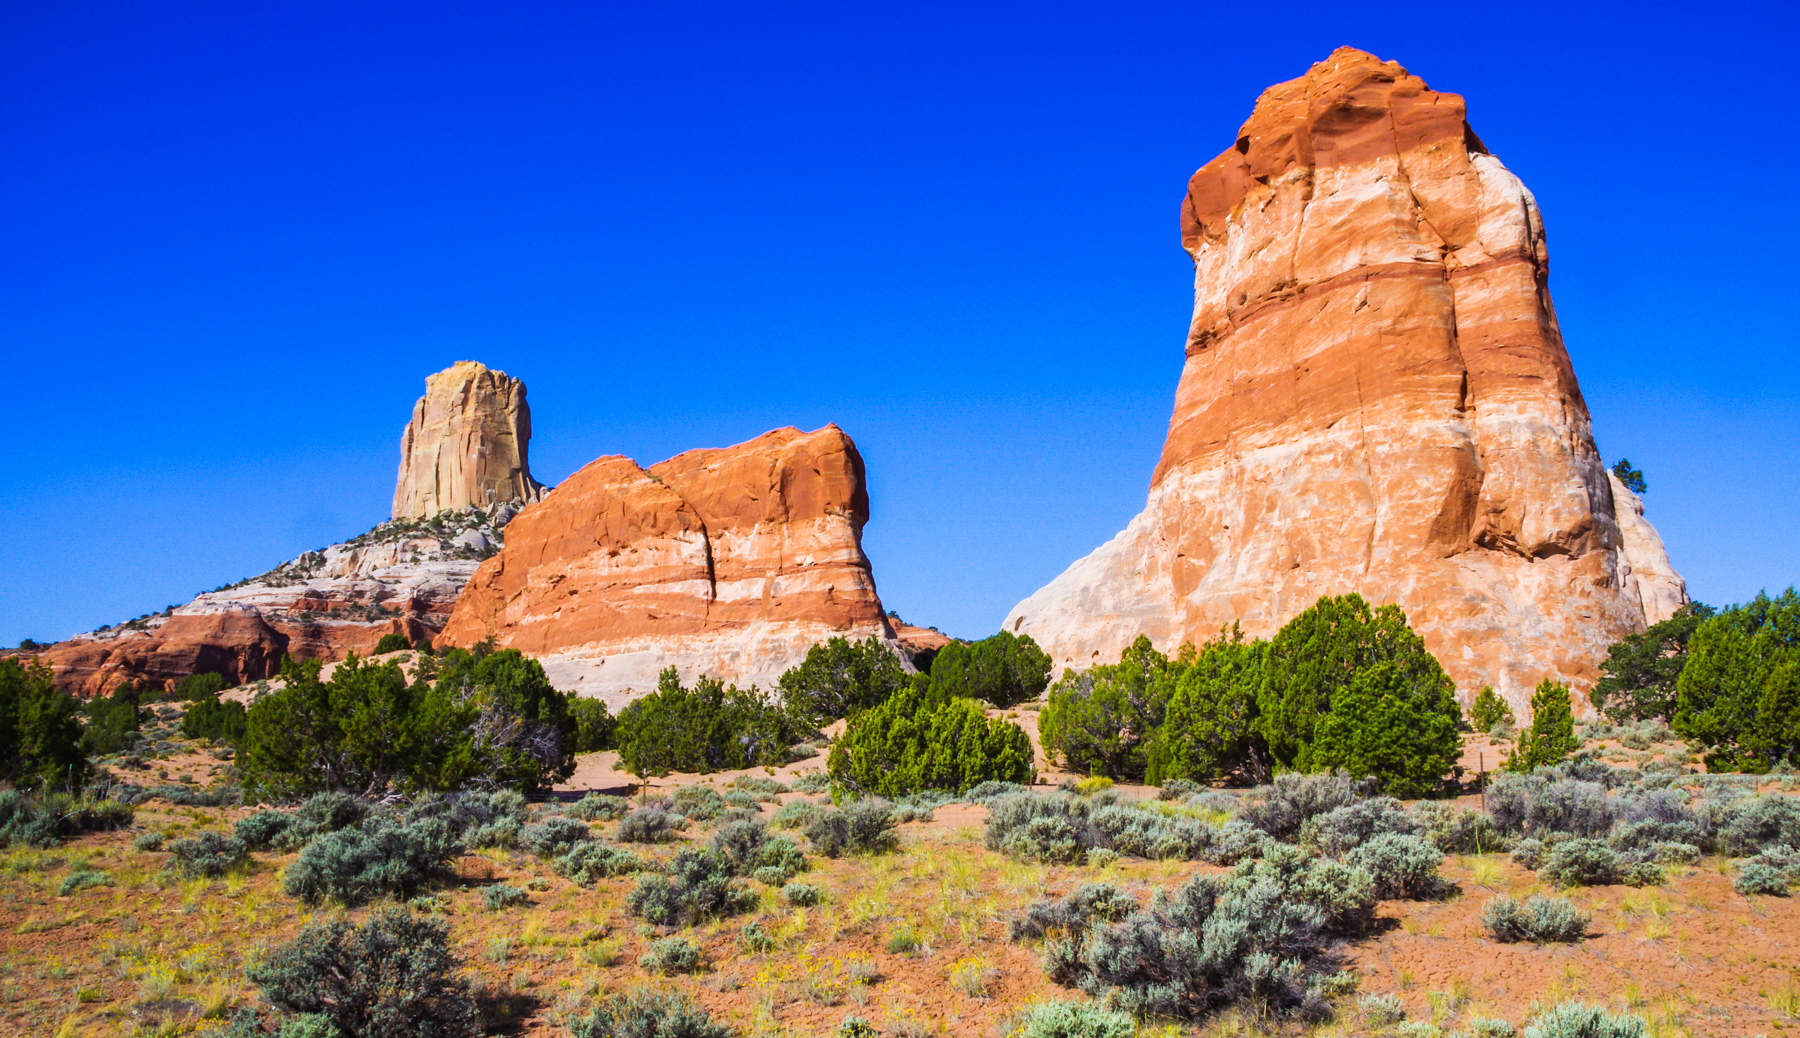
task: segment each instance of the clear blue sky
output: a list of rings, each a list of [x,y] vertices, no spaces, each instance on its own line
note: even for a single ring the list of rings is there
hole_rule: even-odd
[[[1553,293],[1605,457],[1629,456],[1650,479],[1649,512],[1698,598],[1720,604],[1800,581],[1800,372],[1792,254],[1800,233],[1792,5],[1528,5],[864,4],[75,3],[16,0],[0,6],[0,341],[8,387],[0,421],[8,456],[0,496],[0,643],[60,637],[165,606],[366,529],[387,516],[402,427],[427,373],[469,357],[525,378],[531,390],[534,473],[553,483],[602,453],[653,462],[690,447],[732,444],[779,425],[845,427],[868,459],[874,515],[865,536],[883,600],[909,619],[972,637],[992,632],[1012,604],[1114,533],[1140,508],[1169,414],[1190,303],[1192,268],[1179,247],[1177,208],[1188,174],[1230,144],[1258,93],[1347,43],[1373,51],[1468,99],[1473,126],[1538,195],[1550,229]]]

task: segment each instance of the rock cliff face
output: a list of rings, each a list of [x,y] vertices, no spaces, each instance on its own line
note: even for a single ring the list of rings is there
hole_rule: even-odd
[[[42,654],[63,687],[87,694],[103,693],[128,680],[167,685],[197,672],[217,671],[236,683],[274,675],[284,654],[299,659],[342,660],[351,650],[366,655],[385,634],[398,633],[413,641],[438,634],[478,563],[500,549],[505,526],[523,503],[541,498],[548,490],[530,477],[526,460],[530,428],[524,383],[474,362],[460,362],[430,377],[402,438],[402,462],[394,500],[394,519],[350,541],[305,554],[265,574],[204,594],[167,615],[147,616],[59,643]]]
[[[626,457],[603,457],[580,470],[543,500],[524,509],[508,528],[506,546],[475,573],[443,632],[443,643],[467,646],[487,638],[540,658],[557,687],[600,696],[617,705],[654,688],[659,670],[674,665],[688,682],[703,672],[737,684],[769,684],[817,642],[836,635],[892,639],[859,538],[869,513],[863,462],[850,438],[833,425],[811,433],[782,428],[731,448],[690,451],[645,470]]]
[[[1545,229],[1534,198],[1469,129],[1462,97],[1432,91],[1399,65],[1344,47],[1297,79],[1265,91],[1232,146],[1193,175],[1182,208],[1182,242],[1195,262],[1195,306],[1168,436],[1143,512],[1121,533],[1012,610],[1006,629],[1031,635],[1064,666],[1110,660],[1141,631],[1165,649],[1204,640],[1232,621],[1265,636],[1323,595],[1357,591],[1376,603],[1398,602],[1465,694],[1492,683],[1519,708],[1544,676],[1588,686],[1609,643],[1667,615],[1687,597],[1639,503],[1608,477],[1550,300]]]
[[[419,399],[402,437],[401,455],[392,512],[393,518],[428,518],[441,512],[533,502],[547,491],[530,476],[528,461],[530,417],[524,382],[473,361],[460,361],[426,379],[426,394]]]

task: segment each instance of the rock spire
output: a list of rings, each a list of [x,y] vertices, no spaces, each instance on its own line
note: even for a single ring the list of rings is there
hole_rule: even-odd
[[[401,439],[401,458],[392,511],[393,518],[428,518],[441,512],[530,502],[540,499],[547,489],[530,476],[527,451],[531,433],[525,383],[475,361],[460,361],[426,379],[426,393],[418,400]]]
[[[1344,47],[1297,79],[1266,90],[1229,148],[1193,175],[1181,208],[1182,242],[1195,263],[1195,305],[1167,440],[1143,511],[1122,532],[1013,609],[1005,627],[1034,637],[1063,666],[1108,661],[1141,632],[1164,650],[1207,639],[1235,620],[1248,634],[1267,635],[1323,595],[1357,591],[1376,604],[1398,602],[1466,695],[1492,683],[1519,708],[1543,677],[1589,686],[1610,642],[1665,617],[1688,597],[1638,503],[1608,478],[1550,299],[1544,222],[1534,197],[1469,128],[1461,96],[1433,91],[1399,65]]]

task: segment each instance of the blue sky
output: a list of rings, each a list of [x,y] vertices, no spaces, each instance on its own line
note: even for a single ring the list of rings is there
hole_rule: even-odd
[[[1720,604],[1800,581],[1800,360],[1794,322],[1795,17],[1787,5],[1307,6],[970,4],[601,5],[52,3],[0,4],[0,339],[10,391],[0,417],[10,475],[0,486],[0,644],[59,637],[150,611],[366,529],[387,516],[402,427],[427,373],[470,357],[526,379],[534,415],[533,471],[553,483],[603,453],[653,462],[691,447],[736,443],[775,426],[841,424],[867,457],[874,514],[864,538],[884,601],[910,619],[970,637],[992,632],[1010,606],[1117,531],[1141,506],[1169,415],[1191,298],[1191,266],[1179,247],[1177,209],[1188,174],[1231,143],[1258,93],[1347,43],[1402,62],[1436,88],[1464,94],[1479,135],[1536,192],[1549,224],[1554,298],[1606,460],[1628,455],[1649,477],[1648,511],[1697,597]]]

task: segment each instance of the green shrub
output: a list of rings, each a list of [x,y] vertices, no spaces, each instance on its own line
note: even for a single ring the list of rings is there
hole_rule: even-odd
[[[628,812],[621,820],[618,837],[621,841],[639,843],[664,843],[674,841],[680,831],[688,827],[688,818],[658,806],[646,806]]]
[[[1471,725],[1477,732],[1492,733],[1498,725],[1516,726],[1516,719],[1510,706],[1491,686],[1484,686],[1479,693],[1471,706],[1469,718]]]
[[[1597,782],[1571,777],[1557,777],[1558,769],[1543,769],[1528,775],[1504,774],[1497,776],[1486,794],[1488,810],[1497,825],[1505,831],[1538,838],[1559,833],[1598,838],[1612,830],[1622,804],[1607,795],[1605,787]]]
[[[1500,942],[1531,942],[1538,943],[1578,941],[1585,934],[1592,917],[1575,907],[1568,899],[1532,895],[1522,902],[1505,895],[1490,900],[1483,909],[1481,924]]]
[[[1765,772],[1781,764],[1800,765],[1800,594],[1792,587],[1774,600],[1762,594],[1748,604],[1728,607],[1697,626],[1688,645],[1688,659],[1676,683],[1677,701],[1671,727],[1686,740],[1703,749],[1708,770]]]
[[[41,785],[78,790],[86,780],[88,765],[80,745],[83,733],[79,716],[82,708],[74,697],[56,687],[49,667],[37,661],[10,657],[0,659],[0,780],[20,790]]]
[[[319,661],[283,662],[284,688],[259,697],[249,708],[239,758],[247,787],[277,799],[331,789],[406,793],[455,790],[474,784],[533,790],[553,785],[573,772],[573,723],[567,715],[567,698],[551,687],[539,664],[514,650],[479,654],[453,649],[438,658],[436,682],[408,681],[398,662],[374,664],[352,656],[336,666],[329,681],[321,681]]]
[[[626,900],[627,911],[657,925],[686,926],[707,919],[734,914],[755,904],[756,896],[749,889],[733,881],[731,870],[715,856],[705,851],[689,848],[678,851],[668,862],[669,873],[641,875]]]
[[[808,907],[820,904],[823,900],[823,892],[818,886],[796,881],[787,883],[781,890],[783,900],[796,907]]]
[[[177,682],[173,698],[191,703],[207,699],[214,699],[231,684],[224,675],[214,672],[195,673]]]
[[[764,931],[759,924],[753,922],[744,925],[740,930],[739,945],[746,952],[752,954],[766,954],[775,950],[776,942],[773,936]]]
[[[806,869],[807,864],[798,847],[786,837],[771,836],[766,826],[756,820],[745,820],[722,826],[709,843],[709,851],[737,875],[752,875],[766,879],[772,869],[780,873],[784,879]]]
[[[1030,939],[1042,939],[1055,934],[1074,933],[1085,929],[1096,919],[1108,922],[1118,922],[1138,911],[1141,907],[1138,901],[1110,883],[1084,883],[1065,897],[1055,901],[1041,900],[1027,907],[1024,915],[1012,921],[1009,927],[1009,939],[1015,942]]]
[[[1734,856],[1745,856],[1757,854],[1770,847],[1800,847],[1800,799],[1781,795],[1761,795],[1741,799],[1723,810],[1717,834],[1717,842],[1721,850]]]
[[[1623,877],[1624,864],[1617,853],[1603,841],[1589,838],[1572,838],[1558,843],[1551,847],[1539,872],[1539,879],[1558,886],[1618,884]]]
[[[806,794],[817,794],[827,792],[830,787],[830,778],[826,772],[818,771],[812,771],[797,776],[790,785],[794,792]]]
[[[939,651],[930,666],[930,683],[948,698],[969,698],[1003,708],[1038,698],[1048,685],[1052,662],[1030,636],[1019,636],[1004,631],[973,643],[954,641]]]
[[[921,678],[880,704],[850,718],[843,736],[834,743],[827,763],[833,781],[865,793],[894,796],[934,789],[961,792],[989,779],[1028,783],[1034,780],[1033,753],[1029,737],[1018,725],[999,719],[989,719],[974,701],[941,695],[934,684]]]
[[[529,892],[522,888],[503,883],[496,883],[484,887],[482,891],[483,906],[490,912],[528,904],[530,900]]]
[[[1570,756],[1580,745],[1574,734],[1571,702],[1569,688],[1546,678],[1534,690],[1531,703],[1532,717],[1529,726],[1520,733],[1514,752],[1507,758],[1506,767],[1513,772],[1528,772],[1536,768],[1557,764]]]
[[[1019,1016],[1017,1029],[1011,1033],[1012,1038],[1132,1038],[1137,1032],[1135,1020],[1128,1014],[1109,1009],[1097,1002],[1075,1002],[1052,1000],[1032,1004],[1026,1007]]]
[[[1395,604],[1372,610],[1358,594],[1322,598],[1283,627],[1270,642],[1264,656],[1263,681],[1258,698],[1258,732],[1276,763],[1304,772],[1345,768],[1353,777],[1373,777],[1381,791],[1398,796],[1434,793],[1461,752],[1460,710],[1455,701],[1453,685]]]
[[[1542,841],[1528,838],[1517,843],[1510,852],[1509,859],[1512,863],[1534,871],[1541,869],[1548,858],[1549,849]]]
[[[1061,761],[1072,770],[1121,780],[1142,781],[1147,773],[1147,752],[1153,735],[1163,723],[1168,701],[1183,670],[1156,651],[1148,638],[1140,635],[1121,655],[1119,664],[1096,666],[1082,672],[1067,672],[1050,692],[1048,703],[1038,716],[1040,739],[1048,758]]]
[[[649,972],[665,974],[686,973],[696,971],[701,965],[701,949],[695,942],[684,937],[672,936],[651,942],[648,952],[638,959],[639,966]]]
[[[1344,864],[1367,872],[1372,879],[1376,896],[1383,898],[1425,898],[1437,896],[1446,885],[1438,871],[1444,854],[1435,846],[1415,835],[1388,831],[1348,851],[1343,858]]]
[[[896,825],[890,805],[878,800],[864,798],[839,809],[823,812],[806,825],[804,832],[816,851],[834,859],[852,853],[878,853],[891,850],[898,845],[898,835],[892,831]]]
[[[632,702],[619,713],[615,736],[621,765],[640,778],[677,771],[703,773],[785,763],[786,748],[800,735],[798,725],[776,704],[757,689],[741,690],[701,676],[691,690],[682,686],[674,667],[661,673],[657,691]]]
[[[158,852],[163,850],[166,838],[166,833],[152,830],[144,833],[134,839],[132,843],[132,849],[143,852]]]
[[[1644,1019],[1632,1014],[1614,1014],[1603,1007],[1565,1000],[1544,1012],[1523,1030],[1521,1038],[1648,1038],[1649,1032]]]
[[[520,848],[534,855],[545,857],[561,854],[574,845],[591,839],[592,835],[588,825],[581,820],[564,816],[552,815],[534,824],[523,827],[519,832],[517,841]]]
[[[1714,615],[1714,609],[1699,603],[1688,603],[1679,608],[1672,618],[1650,626],[1646,631],[1628,636],[1609,648],[1608,658],[1601,663],[1601,677],[1590,694],[1593,705],[1615,723],[1653,718],[1672,723],[1677,709],[1677,682],[1688,660],[1688,645],[1700,625]]]
[[[789,792],[789,786],[777,780],[760,776],[740,776],[731,783],[733,788],[749,793],[757,797],[759,801],[775,802],[781,794]]]
[[[80,738],[80,749],[86,754],[96,756],[118,753],[138,745],[141,722],[141,702],[151,697],[142,695],[135,684],[127,682],[115,688],[109,695],[90,698],[83,708],[87,719]]]
[[[796,800],[784,804],[775,811],[769,822],[770,827],[781,829],[791,829],[802,828],[820,814],[820,807],[814,802],[803,800]]]
[[[1328,1010],[1310,983],[1337,968],[1327,951],[1332,941],[1367,922],[1373,902],[1367,875],[1332,862],[1309,858],[1294,848],[1278,849],[1266,860],[1241,864],[1230,875],[1195,874],[1181,887],[1115,922],[1073,909],[1062,922],[1059,934],[1045,941],[1044,966],[1052,982],[1108,992],[1118,1008],[1130,1013],[1193,1019],[1234,1005],[1259,1014],[1323,1016]]]
[[[1414,805],[1411,812],[1420,824],[1419,833],[1432,842],[1445,853],[1471,853],[1482,854],[1509,849],[1511,841],[1487,813],[1442,802],[1426,801]]]
[[[568,711],[574,726],[573,753],[590,753],[613,748],[617,723],[602,700],[570,693]]]
[[[405,897],[429,880],[448,875],[450,864],[460,848],[447,823],[440,818],[428,818],[402,826],[384,818],[371,818],[360,828],[348,828],[322,834],[309,842],[283,876],[286,891],[312,905],[328,900],[354,905],[384,894]]]
[[[165,848],[170,855],[169,870],[184,879],[219,877],[248,859],[245,845],[234,838],[211,832],[203,832],[192,838],[178,840],[168,843]]]
[[[1314,817],[1357,803],[1367,788],[1367,784],[1352,779],[1346,774],[1307,775],[1288,773],[1276,777],[1271,783],[1255,788],[1241,800],[1240,815],[1244,821],[1278,839],[1286,840],[1297,836],[1305,823]]]
[[[113,799],[57,793],[27,793],[14,790],[0,790],[0,847],[11,846],[50,847],[83,832],[115,829],[130,825],[135,815],[132,807]]]
[[[593,840],[572,845],[554,864],[555,872],[583,886],[590,886],[599,879],[635,873],[648,867],[643,860],[629,851]]]
[[[639,989],[627,993],[613,996],[581,1012],[570,1016],[567,1025],[571,1038],[731,1038],[733,1031],[728,1025],[714,1022],[704,1008],[689,996],[681,992]]]
[[[1302,844],[1313,847],[1328,857],[1340,857],[1377,836],[1390,833],[1417,834],[1422,828],[1421,823],[1406,811],[1400,802],[1390,797],[1381,796],[1355,802],[1310,818],[1299,828],[1299,839]]]
[[[909,679],[898,655],[873,635],[857,643],[838,636],[810,648],[804,661],[781,676],[777,684],[787,709],[803,723],[818,727],[879,704],[906,684]]]
[[[691,820],[704,822],[716,819],[730,808],[729,802],[715,789],[705,786],[683,786],[674,790],[670,798],[673,811]]]
[[[417,822],[430,818],[441,819],[463,848],[512,847],[517,844],[520,832],[530,822],[531,816],[523,796],[515,790],[473,791],[440,795],[427,795],[414,802],[407,814],[410,821]]]
[[[1793,883],[1800,880],[1800,854],[1787,847],[1768,847],[1756,856],[1740,863],[1732,885],[1738,893],[1748,896],[1754,894],[1787,897]]]
[[[59,885],[57,893],[58,897],[68,897],[80,891],[94,887],[113,885],[113,879],[106,873],[92,868],[84,864],[79,864],[72,867]]]
[[[630,804],[627,798],[597,793],[589,793],[580,800],[564,809],[571,815],[589,821],[610,821],[622,818],[630,809]]]
[[[372,655],[382,655],[393,652],[410,650],[412,645],[404,634],[391,632],[381,636],[372,650]]]
[[[375,912],[361,927],[344,920],[308,924],[293,943],[279,947],[266,957],[246,967],[246,976],[260,987],[270,1003],[289,1014],[321,1014],[328,1018],[338,1034],[358,1038],[474,1038],[481,1033],[481,1015],[448,945],[448,924],[412,916],[402,908]]]
[[[181,733],[188,738],[211,740],[235,745],[243,740],[247,724],[247,712],[242,703],[211,697],[191,703],[182,718]]]

